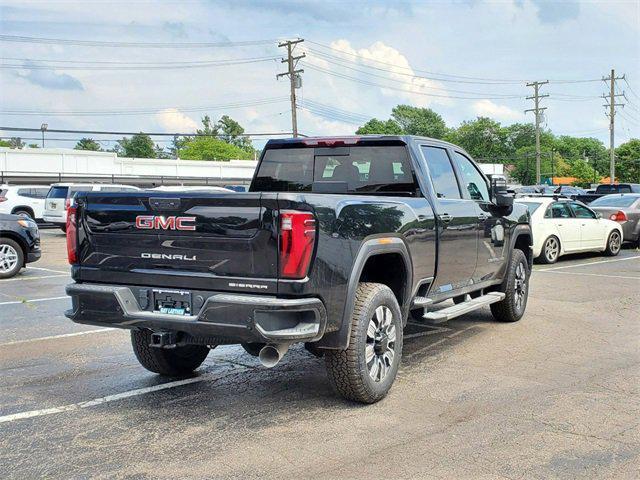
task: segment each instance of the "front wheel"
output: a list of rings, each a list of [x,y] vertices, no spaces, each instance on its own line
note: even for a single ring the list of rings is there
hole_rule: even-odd
[[[622,237],[619,231],[615,230],[610,233],[608,238],[606,247],[603,253],[607,256],[616,256],[620,252],[622,243]]]
[[[345,398],[362,403],[374,403],[385,397],[394,382],[401,360],[403,340],[401,311],[394,294],[386,285],[374,283],[359,283],[351,322],[350,342],[346,350],[338,351],[330,350],[325,353],[325,361],[330,381],[336,390]]]
[[[131,339],[134,352],[139,362],[143,367],[152,372],[167,376],[181,376],[189,374],[199,367],[205,360],[209,352],[209,347],[201,345],[191,345],[179,346],[170,349],[154,347],[150,346],[152,333],[149,329],[131,330]]]
[[[507,277],[504,286],[505,297],[502,301],[491,304],[491,311],[495,319],[502,322],[515,322],[521,319],[525,311],[528,298],[529,276],[529,268],[525,254],[520,249],[514,249],[512,253],[509,265],[507,271]]]
[[[7,238],[0,238],[0,279],[14,277],[24,265],[24,254],[22,248],[14,240]]]

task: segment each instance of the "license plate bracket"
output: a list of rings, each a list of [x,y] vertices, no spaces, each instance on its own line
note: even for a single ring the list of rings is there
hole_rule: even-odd
[[[153,301],[154,311],[160,313],[181,316],[187,316],[192,314],[192,303],[191,292],[186,291],[168,290],[153,290]]]

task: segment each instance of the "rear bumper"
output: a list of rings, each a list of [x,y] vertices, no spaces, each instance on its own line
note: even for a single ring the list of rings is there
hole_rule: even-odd
[[[62,225],[66,225],[66,219],[62,216],[53,216],[45,214],[42,218],[44,222],[53,224],[61,226]]]
[[[166,314],[153,311],[148,299],[151,288],[75,283],[67,286],[66,291],[72,298],[72,308],[64,313],[67,317],[78,323],[120,328],[147,328],[157,331],[169,331],[180,332],[199,339],[211,339],[210,343],[231,343],[252,342],[273,343],[318,341],[324,333],[327,317],[324,303],[318,298],[285,299],[272,296],[192,291],[195,314],[182,316]]]

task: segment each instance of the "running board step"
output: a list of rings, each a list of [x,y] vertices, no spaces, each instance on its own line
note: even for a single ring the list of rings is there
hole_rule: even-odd
[[[500,301],[505,298],[505,293],[499,292],[492,292],[476,298],[474,298],[466,301],[437,311],[425,313],[423,317],[425,320],[429,320],[433,323],[442,323],[480,308]]]
[[[425,297],[415,296],[412,303],[412,308],[417,308],[426,307],[434,302],[433,301],[433,300],[429,298]]]

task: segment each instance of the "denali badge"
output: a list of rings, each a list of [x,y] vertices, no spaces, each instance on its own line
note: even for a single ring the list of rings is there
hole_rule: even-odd
[[[190,216],[188,217],[166,216],[141,215],[136,217],[135,222],[135,227],[139,229],[153,229],[176,230],[196,231],[196,226],[191,222],[195,222],[196,217]]]
[[[141,258],[150,259],[174,260],[195,261],[197,256],[193,255],[192,256],[180,254],[171,254],[149,253],[141,253]]]

